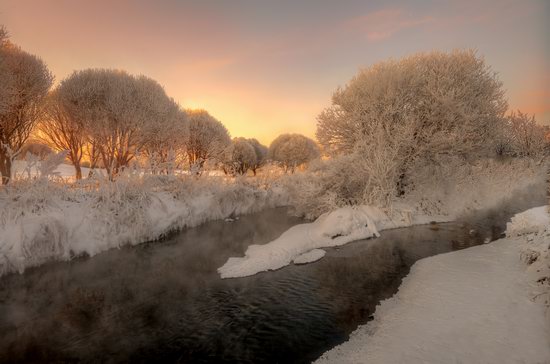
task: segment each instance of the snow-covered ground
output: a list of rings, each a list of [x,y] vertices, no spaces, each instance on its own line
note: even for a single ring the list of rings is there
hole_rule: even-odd
[[[251,181],[242,179],[230,180],[220,177],[133,176],[120,176],[115,183],[102,179],[86,179],[76,184],[67,184],[41,179],[30,181],[21,181],[6,188],[0,188],[0,275],[16,271],[22,272],[25,268],[56,260],[66,260],[85,253],[91,256],[106,250],[129,244],[133,245],[158,239],[171,231],[195,226],[210,220],[223,219],[287,204],[287,200],[283,192],[276,187],[260,186]]]
[[[379,236],[379,232],[383,230],[426,223],[433,220],[443,221],[440,217],[417,215],[412,216],[407,209],[394,210],[391,217],[376,207],[366,206],[354,206],[352,207],[344,207],[323,215],[313,222],[294,226],[273,241],[263,245],[252,245],[248,247],[244,257],[239,258],[231,257],[218,271],[222,278],[233,278],[253,275],[260,272],[279,269],[291,263],[302,264],[308,263],[321,259],[324,255],[324,251],[320,248],[341,246],[353,241]]]
[[[548,309],[550,285],[550,227],[547,207],[540,207],[517,215],[507,226],[507,238],[488,244],[424,259],[417,262],[403,281],[398,293],[378,306],[372,322],[358,328],[345,343],[327,352],[319,359],[318,363],[550,363],[550,322]]]

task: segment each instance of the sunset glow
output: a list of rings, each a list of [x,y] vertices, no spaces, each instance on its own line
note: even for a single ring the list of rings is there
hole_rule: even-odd
[[[0,21],[9,31],[12,40],[26,50],[43,58],[59,82],[74,70],[93,67],[120,68],[135,74],[144,74],[159,81],[184,108],[204,108],[226,125],[232,136],[255,137],[267,144],[282,132],[297,132],[314,137],[317,114],[329,104],[332,92],[352,77],[359,68],[384,59],[432,49],[477,48],[501,78],[507,90],[510,108],[536,114],[538,122],[550,123],[550,25],[547,20],[550,9],[548,1],[498,1],[442,3],[427,1],[413,7],[406,2],[356,1],[340,2],[326,1],[277,2],[235,1],[101,1],[78,2],[65,0],[56,1],[0,0]]]

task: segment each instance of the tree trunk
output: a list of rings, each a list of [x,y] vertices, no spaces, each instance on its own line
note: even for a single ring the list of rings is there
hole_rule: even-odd
[[[7,154],[3,153],[0,152],[0,166],[1,182],[2,185],[7,185],[9,182],[11,178],[11,171],[12,163],[11,159]]]
[[[82,178],[82,172],[81,168],[80,163],[76,162],[78,163],[74,163],[75,171],[76,172],[75,174],[76,180],[81,180]]]

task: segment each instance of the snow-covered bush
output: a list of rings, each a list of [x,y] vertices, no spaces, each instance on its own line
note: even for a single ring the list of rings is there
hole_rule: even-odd
[[[297,214],[312,219],[326,212],[348,205],[367,205],[376,206],[388,212],[398,205],[425,215],[444,215],[453,218],[472,210],[494,207],[516,191],[533,187],[533,193],[544,194],[545,173],[549,161],[529,158],[515,158],[504,160],[485,158],[471,160],[458,156],[441,156],[428,162],[418,161],[412,167],[416,171],[404,180],[405,194],[396,197],[393,189],[383,190],[379,186],[390,185],[396,180],[396,169],[384,163],[384,158],[373,165],[370,159],[366,159],[357,151],[349,155],[344,155],[312,164],[305,172],[286,177],[282,181],[288,191],[293,205]]]
[[[537,157],[543,154],[546,146],[546,142],[544,133],[544,129],[542,125],[537,124],[534,115],[530,117],[529,115],[525,114],[518,110],[517,112],[512,112],[506,119],[506,123],[503,127],[509,147],[509,152],[513,155],[522,157],[527,156]]]
[[[311,139],[299,134],[284,134],[277,137],[270,145],[268,154],[268,158],[283,167],[286,172],[294,172],[296,168],[319,157],[320,153],[317,144]]]

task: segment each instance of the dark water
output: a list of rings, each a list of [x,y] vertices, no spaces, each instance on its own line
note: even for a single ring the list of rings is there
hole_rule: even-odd
[[[351,243],[339,249],[329,249],[325,258],[313,264],[298,266],[291,265],[280,270],[240,279],[221,280],[215,270],[230,256],[241,256],[249,244],[268,242],[302,220],[287,215],[285,209],[275,209],[244,217],[233,223],[217,221],[184,231],[165,241],[110,251],[89,259],[85,258],[63,263],[55,263],[29,270],[24,275],[12,275],[0,278],[0,363],[44,362],[221,363],[306,363],[317,358],[323,352],[344,341],[358,325],[367,322],[380,301],[393,295],[412,264],[419,259],[436,254],[469,247],[500,236],[509,217],[515,212],[544,203],[543,196],[517,200],[495,210],[483,212],[455,223],[420,226],[383,232],[382,238]]]

